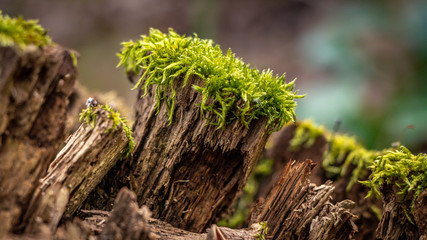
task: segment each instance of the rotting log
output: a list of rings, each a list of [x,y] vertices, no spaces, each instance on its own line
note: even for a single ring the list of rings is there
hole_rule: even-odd
[[[48,45],[43,48],[29,45],[22,50],[15,47],[0,47],[0,185],[0,237],[12,230],[18,230],[22,214],[26,212],[30,199],[40,179],[45,173],[48,166],[53,159],[64,139],[68,98],[76,79],[77,71],[73,63],[72,52],[57,45]]]
[[[53,234],[63,213],[69,216],[76,210],[116,162],[123,157],[129,140],[127,137],[122,124],[115,126],[114,120],[109,116],[112,113],[100,107],[94,107],[97,109],[92,113],[95,118],[95,124],[85,122],[80,125],[79,129],[68,138],[65,145],[57,155],[55,159],[50,165],[46,176],[41,179],[39,187],[37,188],[25,217],[26,225],[26,232],[33,233],[37,233],[41,224],[47,224]]]
[[[322,162],[325,155],[325,152],[329,150],[329,144],[324,134],[318,136],[310,147],[303,146],[295,150],[291,149],[290,144],[294,136],[299,123],[292,125],[287,126],[280,131],[272,134],[272,147],[266,151],[266,156],[274,160],[273,175],[264,182],[264,189],[259,189],[258,197],[265,197],[268,191],[278,178],[285,165],[292,161],[303,162],[307,159],[311,159],[316,165],[309,177],[311,182],[319,185],[329,180],[333,180],[333,185],[335,189],[333,193],[331,202],[336,203],[348,199],[353,201],[357,204],[352,211],[358,218],[354,220],[359,230],[355,235],[355,239],[371,239],[375,238],[375,232],[379,222],[379,213],[374,210],[381,211],[382,207],[381,200],[374,198],[365,198],[370,189],[364,185],[358,183],[354,184],[352,188],[348,191],[346,188],[351,180],[352,172],[355,168],[355,165],[350,165],[342,177],[338,179],[332,179],[328,178],[326,172],[322,166]]]
[[[268,237],[272,239],[350,239],[358,229],[353,222],[356,217],[349,211],[355,204],[349,200],[345,200],[334,205],[329,202],[334,190],[334,187],[331,182],[318,186],[309,182],[308,177],[313,166],[313,164],[309,159],[301,163],[287,164],[280,177],[263,202],[259,202],[254,205],[251,210],[251,223],[266,221],[268,226]]]
[[[116,166],[103,181],[99,188],[110,196],[116,196],[110,189],[117,189],[121,186],[128,186],[136,192],[139,204],[147,205],[153,213],[153,217],[171,224],[176,227],[196,232],[201,232],[213,223],[217,221],[221,214],[229,210],[243,187],[252,169],[256,163],[263,149],[269,134],[266,126],[267,120],[263,118],[252,122],[248,129],[238,120],[228,124],[224,129],[219,129],[215,126],[206,124],[206,120],[202,118],[197,103],[201,102],[202,94],[192,89],[191,84],[202,85],[202,79],[191,76],[186,87],[182,88],[179,80],[173,87],[176,91],[174,121],[169,125],[166,102],[161,103],[159,112],[157,115],[155,89],[151,88],[145,98],[137,98],[135,123],[133,129],[136,145],[130,164],[123,162],[124,166]],[[94,209],[105,209],[109,204],[102,202],[97,204],[87,203]],[[99,200],[101,197],[91,196]]]

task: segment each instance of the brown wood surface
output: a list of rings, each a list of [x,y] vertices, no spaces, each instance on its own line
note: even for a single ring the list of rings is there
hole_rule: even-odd
[[[410,206],[411,202],[410,197],[403,199],[399,193],[398,195],[399,190],[391,185],[383,184],[380,189],[384,205],[384,208],[381,220],[376,231],[376,238],[385,240],[404,239],[413,240],[420,239],[423,234],[423,238],[427,237],[425,228],[420,229],[419,227],[425,227],[426,223],[425,216],[421,216],[417,214],[417,221],[415,221],[414,216],[410,212]],[[426,193],[420,195],[416,210],[421,211],[425,213],[427,207],[426,200],[421,200],[426,197]],[[412,223],[408,220],[407,214],[411,219]],[[421,206],[420,202],[424,202],[424,206]],[[405,215],[405,208],[407,213]]]
[[[351,213],[349,209],[354,207],[354,203],[348,200],[335,204],[330,203],[330,199],[334,189],[332,182],[328,182],[323,185],[317,186],[311,183],[308,178],[313,165],[309,159],[301,163],[287,164],[279,179],[269,193],[265,201],[254,205],[252,209],[251,219],[251,223],[266,221],[269,228],[268,237],[272,239],[350,239],[357,230],[353,222],[355,216]]]
[[[26,212],[29,202],[39,180],[46,172],[48,166],[53,159],[65,137],[65,127],[68,98],[76,78],[77,71],[72,62],[70,51],[59,46],[47,46],[43,49],[31,45],[22,50],[12,47],[0,47],[0,180],[0,237],[11,230],[18,231],[21,227],[20,223],[22,215]]]

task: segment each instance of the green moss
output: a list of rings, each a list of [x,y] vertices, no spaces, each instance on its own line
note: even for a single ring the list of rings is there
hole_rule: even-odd
[[[290,148],[289,146],[290,151],[298,151],[301,147],[306,148],[310,148],[315,142],[318,137],[322,135],[325,131],[324,127],[322,126],[315,126],[312,121],[313,120],[305,120],[307,121],[300,122],[294,133],[294,136],[290,142]]]
[[[87,125],[92,125],[93,128],[95,125],[96,119],[96,115],[94,109],[96,107],[88,107],[84,109],[83,109],[81,113],[80,114],[80,118],[79,120],[80,122],[85,121]]]
[[[366,179],[370,173],[368,168],[373,162],[377,156],[381,155],[384,151],[367,150],[353,137],[343,134],[333,133],[328,131],[322,126],[315,126],[311,120],[307,120],[299,123],[298,124],[293,138],[290,142],[290,150],[294,151],[298,150],[302,147],[307,148],[311,147],[319,136],[323,134],[328,142],[328,146],[323,156],[322,166],[328,178],[332,179],[341,177],[345,175],[350,165],[355,166],[351,174],[351,178],[346,188],[346,192],[350,190],[357,181]]]
[[[21,17],[15,18],[11,18],[7,15],[3,15],[0,10],[0,46],[13,46],[15,45],[22,49],[28,45],[33,44],[37,46],[42,47],[51,43],[51,40],[49,36],[47,36],[47,31],[45,30],[39,25],[37,20],[30,20],[26,21]]]
[[[128,139],[128,143],[124,152],[123,157],[127,157],[132,152],[135,145],[131,130],[127,124],[127,120],[123,117],[120,117],[120,115],[118,111],[114,111],[112,108],[107,105],[98,105],[96,106],[87,108],[82,110],[80,114],[80,122],[85,121],[89,126],[90,124],[93,128],[95,126],[96,120],[96,110],[97,108],[101,108],[109,112],[108,118],[112,120],[114,125],[110,128],[105,131],[108,132],[112,130],[116,130],[118,126],[122,126],[125,132]]]
[[[259,223],[260,225],[260,229],[259,227],[258,232],[255,236],[254,235],[255,239],[260,240],[265,240],[268,233],[268,229],[267,224],[266,222],[261,222]]]
[[[167,34],[151,28],[150,34],[135,42],[131,41],[122,43],[123,49],[118,55],[121,59],[119,65],[124,65],[126,72],[132,71],[136,74],[143,73],[134,88],[142,88],[146,96],[149,87],[154,87],[157,98],[156,105],[158,112],[162,101],[167,102],[168,112],[168,121],[172,122],[175,105],[175,90],[173,86],[174,81],[179,81],[178,86],[185,87],[190,76],[199,76],[203,81],[202,86],[192,85],[193,89],[203,94],[200,104],[201,114],[209,123],[222,128],[230,121],[239,120],[247,127],[252,120],[262,117],[268,117],[268,125],[273,131],[279,129],[286,123],[295,119],[294,109],[296,105],[295,98],[301,98],[294,89],[294,81],[286,84],[283,76],[274,76],[270,70],[259,72],[256,68],[251,68],[241,60],[235,57],[229,49],[224,56],[218,45],[214,45],[211,40],[204,40],[197,37],[189,37],[181,36],[172,30]],[[216,118],[208,117],[207,112],[215,113]]]
[[[368,180],[361,182],[371,189],[367,197],[373,194],[379,197],[380,193],[379,188],[384,184],[394,185],[399,190],[398,194],[401,195],[401,201],[408,197],[412,199],[411,206],[412,211],[416,199],[419,195],[427,186],[427,154],[423,153],[414,156],[408,149],[400,145],[398,149],[390,150],[386,153],[377,157],[371,166],[372,172]]]

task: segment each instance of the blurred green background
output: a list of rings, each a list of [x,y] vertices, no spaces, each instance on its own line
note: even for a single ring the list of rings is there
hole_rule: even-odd
[[[287,81],[297,78],[297,88],[307,97],[298,101],[297,119],[309,118],[331,129],[337,119],[342,122],[340,131],[355,135],[368,148],[382,149],[397,140],[407,125],[414,125],[416,129],[408,129],[400,140],[414,152],[427,151],[427,1],[368,1],[326,0],[322,1],[272,0],[219,0],[215,1],[201,0],[53,0],[0,0],[0,9],[7,15],[39,19],[40,24],[46,28],[54,41],[79,52],[79,81],[91,91],[115,91],[131,106],[135,100],[135,91],[131,91],[132,85],[127,81],[122,68],[116,68],[119,59],[115,55],[120,49],[120,42],[138,38],[152,27],[165,31],[172,26],[178,33],[190,35],[195,32],[201,37],[213,39],[224,51],[229,48],[246,62],[260,69],[270,68],[277,74],[287,73]]]

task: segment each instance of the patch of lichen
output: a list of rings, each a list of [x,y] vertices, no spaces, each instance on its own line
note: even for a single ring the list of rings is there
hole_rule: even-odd
[[[119,54],[120,60],[119,66],[124,65],[126,72],[132,71],[136,74],[143,72],[134,88],[142,88],[146,96],[149,87],[155,87],[155,92],[157,97],[156,106],[158,113],[162,101],[166,102],[168,110],[168,121],[172,122],[175,105],[175,95],[174,82],[179,81],[177,86],[186,87],[190,76],[199,76],[203,81],[202,86],[192,85],[193,90],[202,93],[202,100],[199,104],[202,116],[206,119],[208,124],[212,124],[222,128],[228,123],[237,119],[248,127],[252,120],[265,116],[268,120],[267,126],[273,131],[280,129],[286,123],[295,119],[295,111],[296,103],[294,99],[304,97],[297,94],[294,90],[294,81],[286,83],[283,76],[274,76],[270,70],[259,72],[256,68],[251,68],[240,59],[236,58],[230,50],[224,55],[218,45],[214,45],[211,40],[200,39],[196,35],[189,37],[182,36],[170,29],[167,35],[158,30],[150,29],[150,34],[135,42],[131,41],[122,43],[123,48]],[[217,117],[208,117],[207,112],[211,112]]]
[[[347,174],[348,168],[352,165],[353,169],[351,174],[351,178],[346,188],[346,192],[350,190],[357,181],[366,179],[370,173],[368,168],[373,162],[377,156],[381,155],[384,151],[367,150],[357,141],[355,137],[349,136],[345,134],[335,133],[328,131],[322,126],[317,126],[310,120],[309,120],[298,123],[293,139],[290,142],[290,150],[294,151],[298,150],[302,147],[307,148],[311,147],[319,136],[322,135],[326,138],[328,145],[323,157],[322,166],[328,178],[334,179],[339,178]]]
[[[426,189],[427,185],[427,154],[421,153],[417,155],[413,155],[408,149],[403,146],[399,146],[397,149],[389,150],[385,154],[378,156],[370,167],[372,172],[368,180],[361,182],[371,189],[367,197],[371,196],[373,194],[379,197],[380,195],[380,188],[383,184],[394,185],[399,191],[398,193],[401,197],[401,201],[408,197],[412,199],[411,206],[411,212],[412,210],[416,199],[422,191]]]
[[[37,20],[25,20],[21,17],[15,18],[11,18],[7,15],[3,15],[0,10],[0,46],[17,46],[21,49],[25,48],[28,44],[33,44],[39,47],[42,47],[51,43],[51,40],[46,31],[39,25]]]
[[[128,139],[128,143],[124,152],[123,157],[124,158],[129,156],[133,150],[135,144],[130,127],[127,125],[127,121],[124,117],[120,117],[119,111],[115,111],[107,105],[98,105],[93,107],[88,107],[82,110],[80,114],[79,122],[85,121],[87,125],[95,126],[96,120],[96,109],[101,108],[105,110],[109,113],[107,117],[113,121],[113,126],[105,131],[108,132],[112,130],[116,130],[120,125],[122,126]]]

